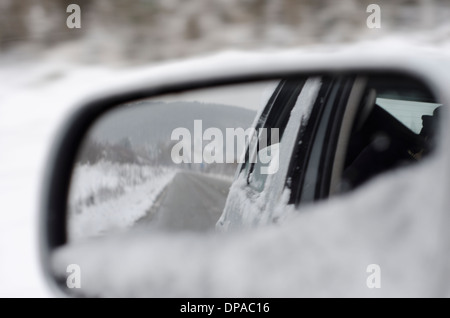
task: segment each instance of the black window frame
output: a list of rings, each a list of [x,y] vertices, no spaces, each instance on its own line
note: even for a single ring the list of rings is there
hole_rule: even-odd
[[[309,121],[306,125],[302,123],[296,139],[296,147],[288,169],[288,176],[286,180],[285,187],[290,188],[290,196],[288,204],[293,204],[297,207],[302,204],[328,197],[330,189],[331,176],[333,164],[338,138],[338,134],[341,126],[346,104],[352,88],[355,76],[342,76],[325,75],[322,79],[322,85],[317,98],[313,107]],[[317,135],[321,126],[325,133],[322,145],[319,145],[320,149],[319,160],[313,197],[309,199],[302,198],[302,194],[305,183],[305,179],[308,171],[311,167],[311,156],[313,149],[317,142]],[[324,122],[324,113],[328,109],[329,113],[327,122]],[[331,98],[334,93],[336,98]]]
[[[290,78],[281,80],[277,88],[272,95],[261,116],[255,128],[257,134],[261,128],[267,129],[267,133],[264,137],[268,141],[265,146],[271,146],[271,128],[279,128],[279,142],[281,140],[290,118],[290,114],[295,105],[300,94],[306,82],[309,77],[304,77]],[[265,180],[262,187],[257,187],[253,180],[255,163],[250,163],[251,156],[257,154],[260,149],[260,134],[255,145],[249,144],[246,151],[245,161],[240,170],[240,175],[244,170],[246,173],[246,182],[249,188],[258,192],[262,192],[265,187]],[[248,170],[245,168],[250,165]]]

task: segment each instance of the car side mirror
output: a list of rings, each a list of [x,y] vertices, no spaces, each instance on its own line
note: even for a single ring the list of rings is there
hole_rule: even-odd
[[[79,287],[75,272],[80,271],[92,278],[98,274],[98,261],[103,261],[114,247],[103,242],[128,242],[128,235],[135,244],[141,236],[160,235],[169,238],[185,235],[202,235],[209,240],[217,230],[241,229],[281,222],[284,211],[298,211],[304,205],[352,190],[379,174],[402,165],[416,162],[431,149],[427,148],[428,136],[421,135],[423,115],[430,116],[443,105],[435,93],[423,80],[406,72],[389,70],[382,72],[350,68],[346,70],[312,71],[238,72],[234,75],[226,74],[129,89],[92,100],[78,109],[63,126],[50,160],[41,210],[41,242],[43,266],[50,284],[65,295],[103,296],[101,278],[93,279],[84,287]],[[118,283],[116,292],[105,291],[106,295],[139,295],[140,290],[121,289]],[[383,167],[374,167],[373,158],[378,163],[385,160]],[[145,254],[145,244],[135,247]],[[93,250],[97,244],[105,249]],[[154,290],[144,295],[156,295]],[[124,271],[136,269],[132,266]]]

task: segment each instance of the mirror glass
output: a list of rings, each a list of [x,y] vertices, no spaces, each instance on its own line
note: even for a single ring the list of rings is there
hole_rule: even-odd
[[[213,230],[217,221],[222,213],[226,198],[245,144],[238,138],[240,131],[246,131],[252,125],[258,110],[265,105],[276,87],[278,81],[271,81],[227,86],[187,92],[134,101],[117,107],[101,116],[89,130],[81,147],[73,173],[68,205],[68,240],[72,242],[125,230],[146,227],[154,230],[199,231]]]
[[[309,264],[332,268],[325,260],[335,257],[351,261],[349,255],[383,255],[384,248],[351,245],[370,240],[371,227],[361,218],[345,217],[356,207],[362,211],[373,209],[401,213],[412,206],[410,200],[395,202],[401,197],[385,200],[385,191],[371,190],[370,183],[379,177],[426,161],[438,146],[439,122],[445,106],[421,80],[403,74],[362,72],[341,74],[317,74],[204,88],[131,101],[114,107],[100,116],[87,131],[74,165],[67,205],[67,245],[58,249],[52,262],[56,277],[69,285],[68,264],[81,264],[86,284],[79,292],[85,295],[208,296],[207,291],[219,291],[214,295],[236,296],[222,277],[236,277],[250,292],[242,295],[294,295],[276,289],[289,284],[291,277],[309,277]],[[333,196],[342,196],[367,184],[365,197],[350,204],[351,209],[340,208],[343,218],[320,219],[321,225],[314,224],[311,215],[300,221],[303,211],[322,206],[317,202]],[[274,224],[286,227],[282,232],[272,229],[252,233],[251,229]],[[386,222],[396,221],[386,218],[377,221],[383,231],[401,227]],[[315,255],[311,242],[317,242],[332,254]],[[342,228],[346,221],[361,223],[359,232]],[[329,238],[343,234],[340,238],[327,240],[317,228],[329,228]],[[285,220],[292,220],[300,228],[293,230]],[[410,182],[401,190],[412,194],[418,187],[406,189]],[[303,265],[276,271],[296,262]],[[402,233],[386,233],[385,237],[395,238]],[[341,267],[344,278],[351,265]],[[400,264],[394,260],[385,262],[384,266]],[[294,258],[303,253],[311,256],[306,259]],[[256,276],[249,275],[245,270],[255,270]],[[251,289],[264,283],[265,289]],[[298,292],[298,283],[289,290]],[[350,243],[334,247],[339,241]],[[421,175],[413,173],[409,178],[413,179]],[[364,261],[357,257],[355,266]],[[363,202],[372,202],[367,206],[360,207]],[[397,202],[391,206],[380,205]],[[351,253],[346,249],[353,246]]]

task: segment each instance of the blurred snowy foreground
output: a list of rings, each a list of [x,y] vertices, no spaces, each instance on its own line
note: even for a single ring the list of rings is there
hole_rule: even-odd
[[[83,271],[82,292],[86,295],[125,296],[189,296],[208,297],[287,296],[450,296],[448,270],[448,248],[446,190],[446,152],[441,151],[423,164],[382,177],[346,197],[336,198],[298,212],[292,211],[276,225],[234,233],[143,233],[139,231],[66,246],[55,253],[52,263],[57,274],[65,278],[67,264],[79,264]],[[128,78],[135,79],[151,71],[147,68],[123,70],[65,64],[48,60],[41,63],[10,63],[0,60],[0,150],[0,200],[2,207],[0,218],[0,296],[52,296],[43,280],[38,261],[38,204],[48,152],[58,127],[76,102],[98,90],[106,89],[117,80],[126,83]],[[381,289],[367,288],[368,269],[369,264],[378,264],[381,269]]]

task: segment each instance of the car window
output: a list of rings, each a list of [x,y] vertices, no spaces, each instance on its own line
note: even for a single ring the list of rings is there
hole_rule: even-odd
[[[273,157],[278,150],[277,144],[281,141],[292,110],[296,103],[299,95],[305,83],[305,78],[292,80],[283,80],[269,102],[267,114],[263,117],[265,121],[257,127],[258,139],[256,143],[249,148],[249,159],[244,168],[245,173],[247,173],[247,183],[253,189],[259,192],[263,191],[268,174],[267,171],[271,162],[266,160],[259,160],[262,156]]]
[[[276,100],[282,91],[286,83],[286,80],[281,80],[274,91],[271,95],[269,99],[257,121],[254,134],[249,138],[248,143],[245,154],[245,159],[243,165],[238,169],[239,173],[235,175],[235,180],[242,174],[248,176],[253,160],[255,156],[255,152],[257,149],[257,141],[259,137],[257,132],[262,128],[265,127],[269,115],[274,105]]]
[[[374,76],[368,79],[367,87],[361,101],[360,112],[356,119],[349,141],[342,178],[341,191],[347,191],[352,190],[378,175],[396,168],[417,163],[424,159],[435,149],[438,132],[439,114],[442,104],[438,102],[425,84],[410,77],[396,75],[398,76],[382,77]],[[361,116],[365,108],[366,114]]]
[[[434,111],[438,107],[443,105],[435,103],[420,102],[398,99],[379,98],[376,99],[376,104],[378,105],[401,122],[403,124],[416,134],[419,134],[423,126],[422,115],[432,116]]]
[[[285,186],[291,190],[289,203],[298,205],[326,198],[333,194],[351,191],[378,175],[392,169],[417,163],[425,158],[435,149],[438,123],[441,106],[427,86],[411,77],[399,75],[360,77],[356,78],[350,75],[342,78],[332,77],[325,81],[315,105],[308,126],[303,127],[307,131],[299,132],[299,136],[306,134],[306,137],[299,137],[289,171]]]

